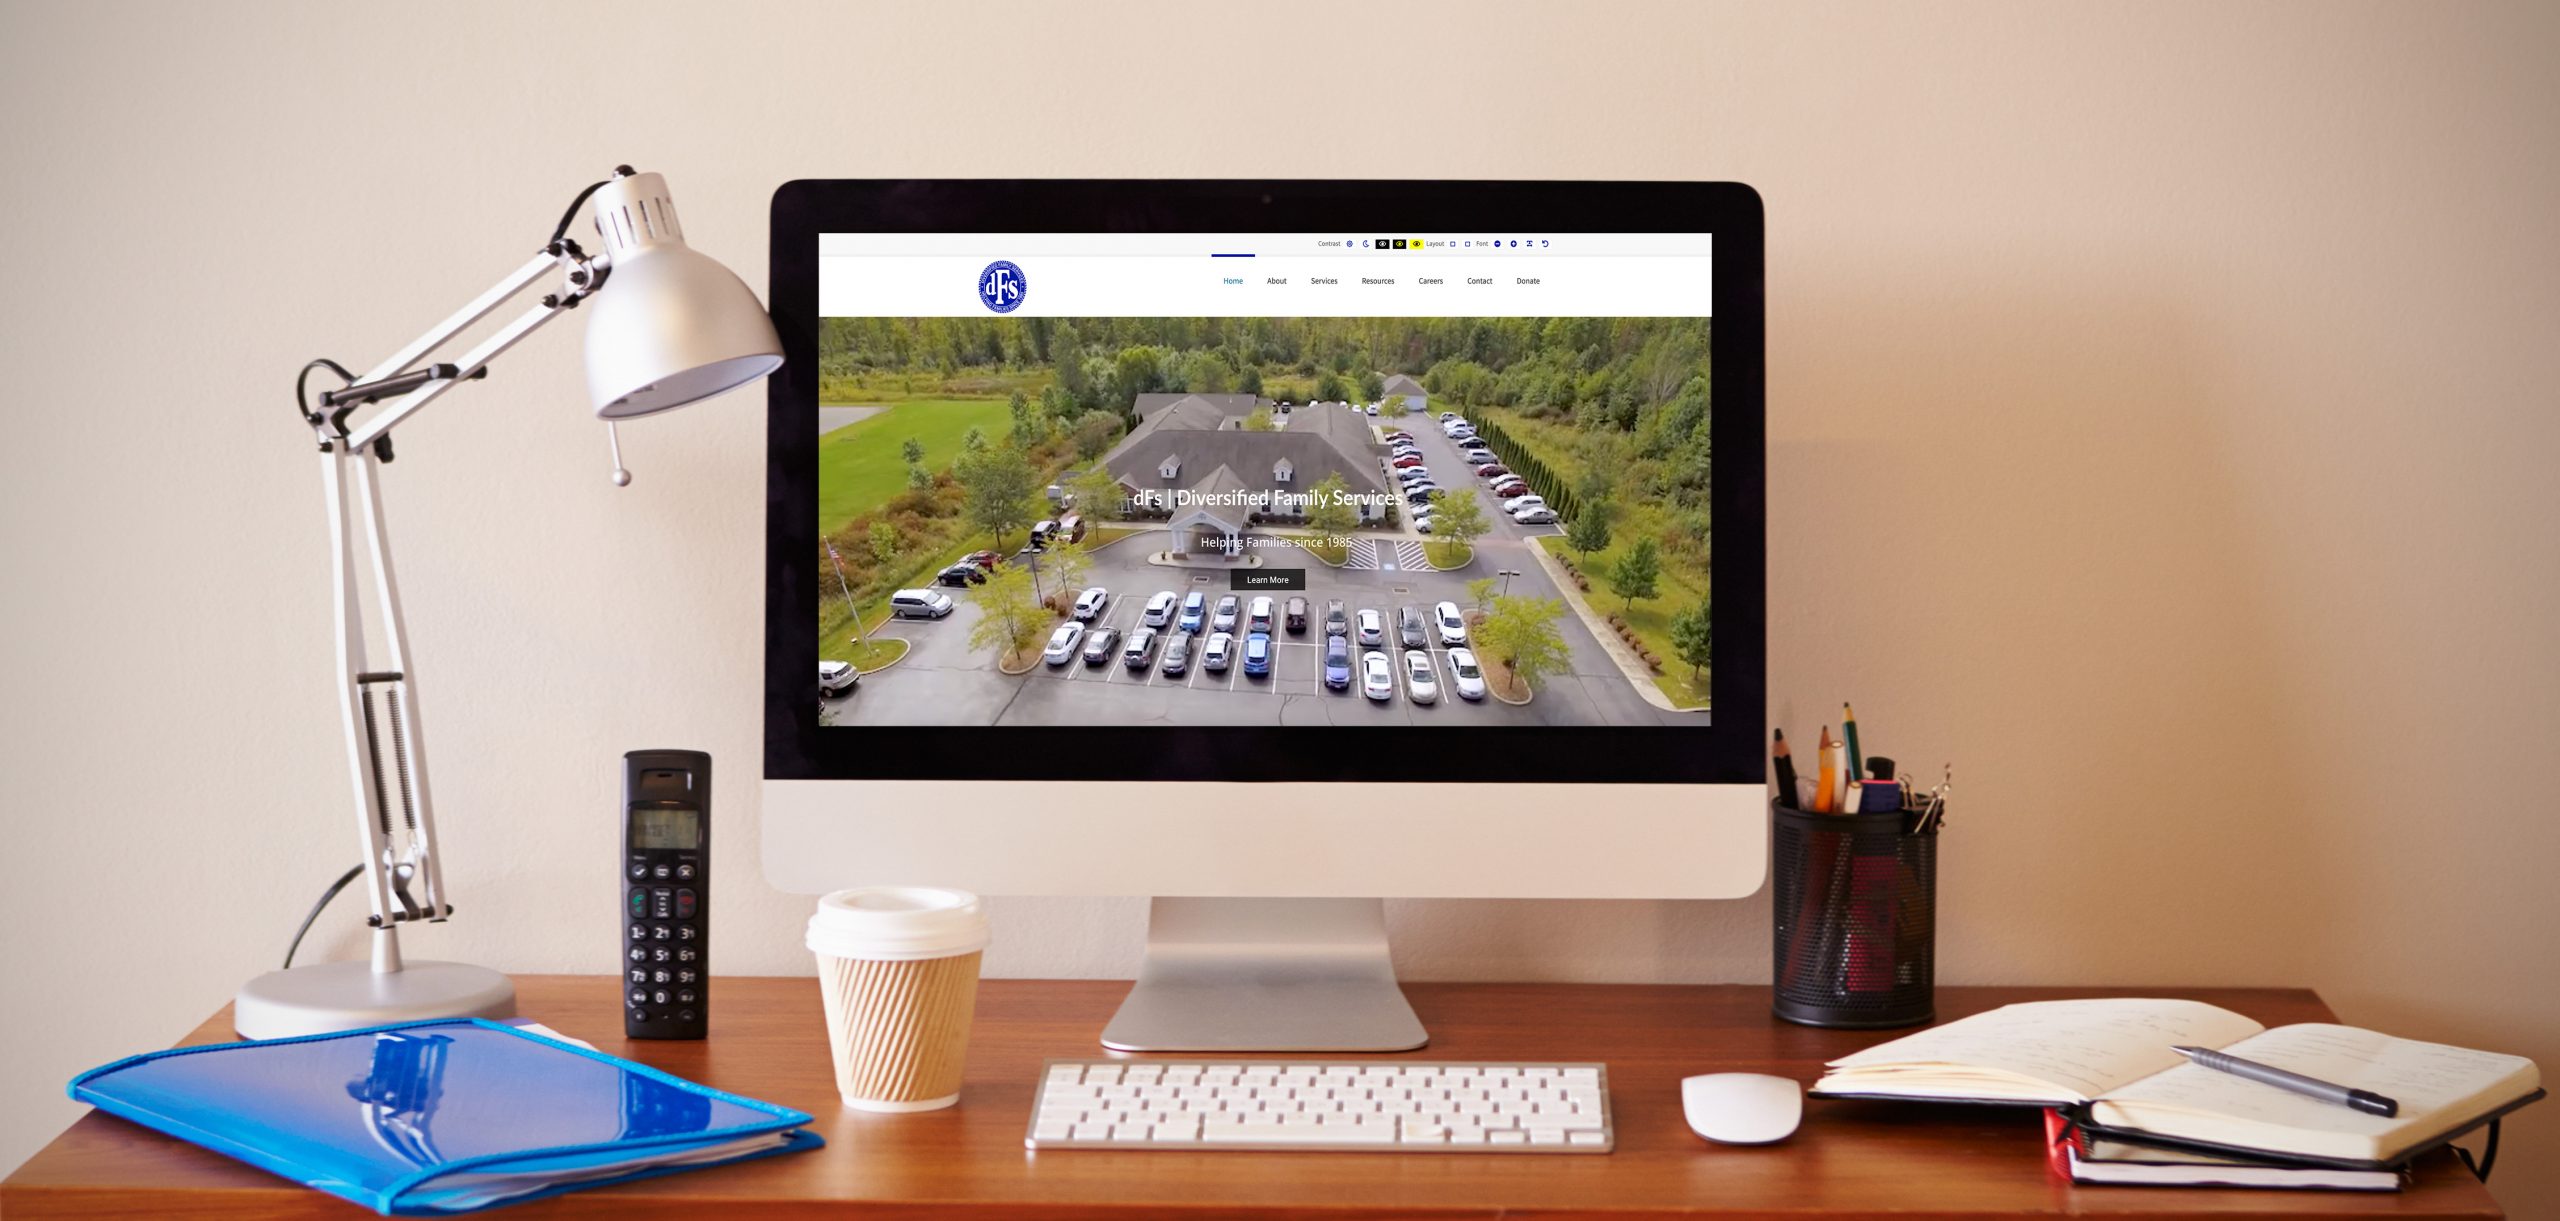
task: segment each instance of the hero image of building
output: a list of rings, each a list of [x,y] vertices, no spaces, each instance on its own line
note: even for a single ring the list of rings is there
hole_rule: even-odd
[[[1252,524],[1267,519],[1302,520],[1316,487],[1338,476],[1362,525],[1380,524],[1391,497],[1382,476],[1380,438],[1365,414],[1341,403],[1282,405],[1252,394],[1151,393],[1135,396],[1136,427],[1100,460],[1132,502],[1132,516],[1165,519],[1171,552],[1234,552]],[[1248,430],[1246,420],[1268,410],[1271,430]]]

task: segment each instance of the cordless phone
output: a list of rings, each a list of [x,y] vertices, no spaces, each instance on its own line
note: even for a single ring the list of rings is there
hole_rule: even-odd
[[[708,890],[710,755],[692,750],[645,750],[626,753],[623,791],[624,965],[625,1035],[633,1039],[701,1039],[708,1033]]]

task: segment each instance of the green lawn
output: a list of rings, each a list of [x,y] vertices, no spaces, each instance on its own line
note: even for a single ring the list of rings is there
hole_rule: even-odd
[[[1426,555],[1433,565],[1443,570],[1451,570],[1465,566],[1473,557],[1472,546],[1452,540],[1435,540],[1425,544]]]
[[[819,444],[819,522],[821,535],[833,533],[861,513],[880,506],[907,486],[907,470],[902,451],[905,440],[913,437],[924,445],[924,469],[935,472],[947,468],[959,451],[961,440],[971,427],[981,428],[990,442],[1002,440],[1011,430],[1006,399],[992,397],[915,399],[896,404],[880,413],[824,435]]]
[[[1016,389],[1035,399],[1054,376],[1046,367],[1026,370],[968,369],[949,376],[927,371],[907,373],[874,370],[850,375],[839,374],[821,375],[820,403],[826,406],[859,406],[888,404],[920,399],[993,397],[1004,398]]]
[[[1707,593],[1703,575],[1680,569],[1665,559],[1657,585],[1657,597],[1637,600],[1629,611],[1626,598],[1613,592],[1606,576],[1610,567],[1629,544],[1630,534],[1619,530],[1611,548],[1586,558],[1564,545],[1561,536],[1539,536],[1533,541],[1551,554],[1570,558],[1590,580],[1591,587],[1583,596],[1601,614],[1619,614],[1636,633],[1641,645],[1662,661],[1663,672],[1655,677],[1657,686],[1683,707],[1704,706],[1709,700],[1707,688],[1711,673],[1701,673],[1701,681],[1693,687],[1689,679],[1690,665],[1677,659],[1671,644],[1669,623],[1673,615],[1702,601]]]

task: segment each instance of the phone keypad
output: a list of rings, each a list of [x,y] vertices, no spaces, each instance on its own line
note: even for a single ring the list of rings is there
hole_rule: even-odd
[[[688,1026],[699,1022],[707,1002],[707,981],[702,966],[704,908],[699,861],[679,858],[663,861],[653,858],[633,861],[627,866],[625,999],[629,1024],[656,1026]]]

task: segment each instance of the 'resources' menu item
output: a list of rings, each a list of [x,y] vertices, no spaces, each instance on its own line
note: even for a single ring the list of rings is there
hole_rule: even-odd
[[[2269,1030],[2241,1015],[2199,1002],[2168,999],[2093,999],[2017,1004],[1943,1025],[1836,1060],[1813,1091],[1818,1096],[2084,1106],[2088,1120],[2118,1134],[2342,1164],[2385,1165],[2398,1162],[2540,1093],[2539,1069],[2525,1058],[2392,1037],[2346,1026],[2310,1022]],[[2175,1047],[2203,1047],[2397,1100],[2397,1116],[2378,1116],[2188,1062]]]

